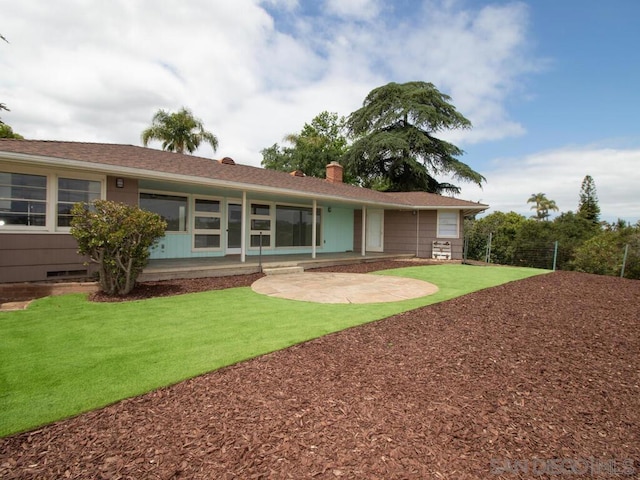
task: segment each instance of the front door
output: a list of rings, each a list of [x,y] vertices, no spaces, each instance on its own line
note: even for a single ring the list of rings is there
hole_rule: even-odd
[[[366,219],[366,251],[379,252],[383,252],[384,247],[383,243],[384,233],[384,210],[367,210]]]
[[[226,254],[241,254],[241,239],[242,207],[241,203],[229,202],[227,205],[227,243]]]

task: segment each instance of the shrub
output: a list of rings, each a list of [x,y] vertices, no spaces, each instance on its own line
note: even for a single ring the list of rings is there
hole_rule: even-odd
[[[99,200],[90,204],[82,203],[75,204],[72,211],[71,233],[78,242],[79,253],[88,256],[92,262],[98,264],[99,283],[102,291],[109,295],[125,295],[133,289],[137,278],[147,263],[149,255],[149,249],[157,239],[163,236],[167,224],[159,215],[142,210],[138,207],[104,200]]]
[[[583,243],[576,251],[572,266],[578,271],[606,275],[619,276],[621,272],[625,248],[628,244],[624,277],[635,279],[640,278],[640,231],[634,232],[631,228],[622,230],[612,230],[604,231]]]

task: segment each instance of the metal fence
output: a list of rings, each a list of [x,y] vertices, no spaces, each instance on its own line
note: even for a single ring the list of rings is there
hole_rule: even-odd
[[[557,241],[543,241],[531,244],[525,247],[506,247],[502,244],[500,252],[495,250],[491,233],[479,245],[476,237],[474,246],[470,249],[470,237],[464,237],[463,261],[468,263],[479,262],[490,264],[497,264],[554,270],[572,270],[571,263],[571,249],[564,246]],[[624,277],[628,266],[630,244],[626,244],[619,252],[615,252],[615,260],[619,267],[620,277]]]

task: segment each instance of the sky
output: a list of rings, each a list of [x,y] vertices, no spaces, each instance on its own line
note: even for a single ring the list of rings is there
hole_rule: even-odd
[[[469,130],[443,132],[440,136],[466,151],[460,159],[487,178],[483,187],[454,182],[462,187],[461,198],[490,204],[490,211],[513,211],[528,216],[534,213],[526,200],[534,193],[543,192],[564,212],[577,209],[582,178],[590,174],[595,182],[603,220],[612,222],[619,218],[634,223],[640,220],[640,86],[640,1],[634,0],[395,0],[162,0],[113,0],[106,2],[83,0],[0,0],[0,32],[9,42],[0,42],[0,99],[11,111],[0,113],[0,118],[27,139],[141,144],[140,133],[149,126],[155,111],[189,108],[219,140],[218,152],[202,145],[196,154],[212,158],[233,157],[237,163],[260,166],[261,150],[298,131],[323,110],[346,116],[359,108],[370,90],[390,82],[424,81],[433,83],[474,126]]]

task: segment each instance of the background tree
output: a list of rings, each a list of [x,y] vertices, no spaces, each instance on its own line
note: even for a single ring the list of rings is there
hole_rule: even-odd
[[[585,219],[594,223],[598,223],[599,221],[600,209],[594,180],[590,175],[586,175],[583,180],[581,187],[577,214]]]
[[[179,153],[185,153],[185,150],[192,154],[199,147],[202,142],[210,143],[215,153],[218,146],[218,139],[214,134],[204,129],[202,121],[194,117],[192,113],[189,109],[182,107],[178,112],[170,113],[161,109],[154,115],[151,126],[142,132],[141,137],[144,146],[146,147],[151,140],[157,140],[162,142],[162,149]]]
[[[620,275],[626,244],[628,246],[624,277],[629,278],[640,279],[640,222],[634,227],[628,225],[622,228],[608,229],[603,231],[586,241],[576,249],[575,257],[572,263],[575,270],[590,273],[616,276]]]
[[[277,144],[262,150],[263,159],[261,163],[264,168],[288,172],[299,170],[306,175],[325,179],[327,165],[333,161],[340,161],[346,150],[348,141],[344,133],[345,117],[339,117],[337,113],[323,111],[315,117],[310,123],[306,123],[300,133],[287,135],[284,140],[291,146],[281,146]],[[349,182],[349,178],[345,176],[344,181]]]
[[[88,256],[90,260],[98,265],[100,289],[108,295],[125,295],[133,289],[137,278],[147,263],[149,255],[149,249],[157,239],[163,236],[166,228],[166,222],[157,214],[145,211],[137,207],[99,199],[90,205],[83,203],[76,203],[72,209],[71,233],[78,242],[79,253]]]
[[[10,126],[0,120],[0,138],[25,139],[22,135],[15,133]]]
[[[497,211],[478,219],[471,220],[465,223],[465,227],[467,246],[467,255],[469,259],[482,260],[486,259],[487,241],[491,233],[491,255],[490,262],[509,265],[514,263],[514,242],[517,235],[523,224],[527,219],[523,216],[515,212],[510,212],[506,213]]]
[[[537,193],[532,195],[526,202],[535,204],[530,208],[536,211],[536,214],[532,218],[539,221],[548,219],[551,211],[558,211],[559,209],[557,206],[555,201],[547,198],[545,193]]]
[[[435,177],[439,175],[448,175],[457,180],[472,182],[480,185],[487,179],[456,158],[464,152],[454,145],[438,138],[433,135],[445,130],[471,128],[471,123],[450,104],[450,97],[438,91],[433,84],[418,81],[401,84],[391,83],[372,90],[365,99],[362,107],[351,114],[346,121],[350,135],[356,139],[345,155],[345,169],[358,180],[361,185],[391,191],[418,191],[459,193],[459,186],[447,183],[440,183]]]

